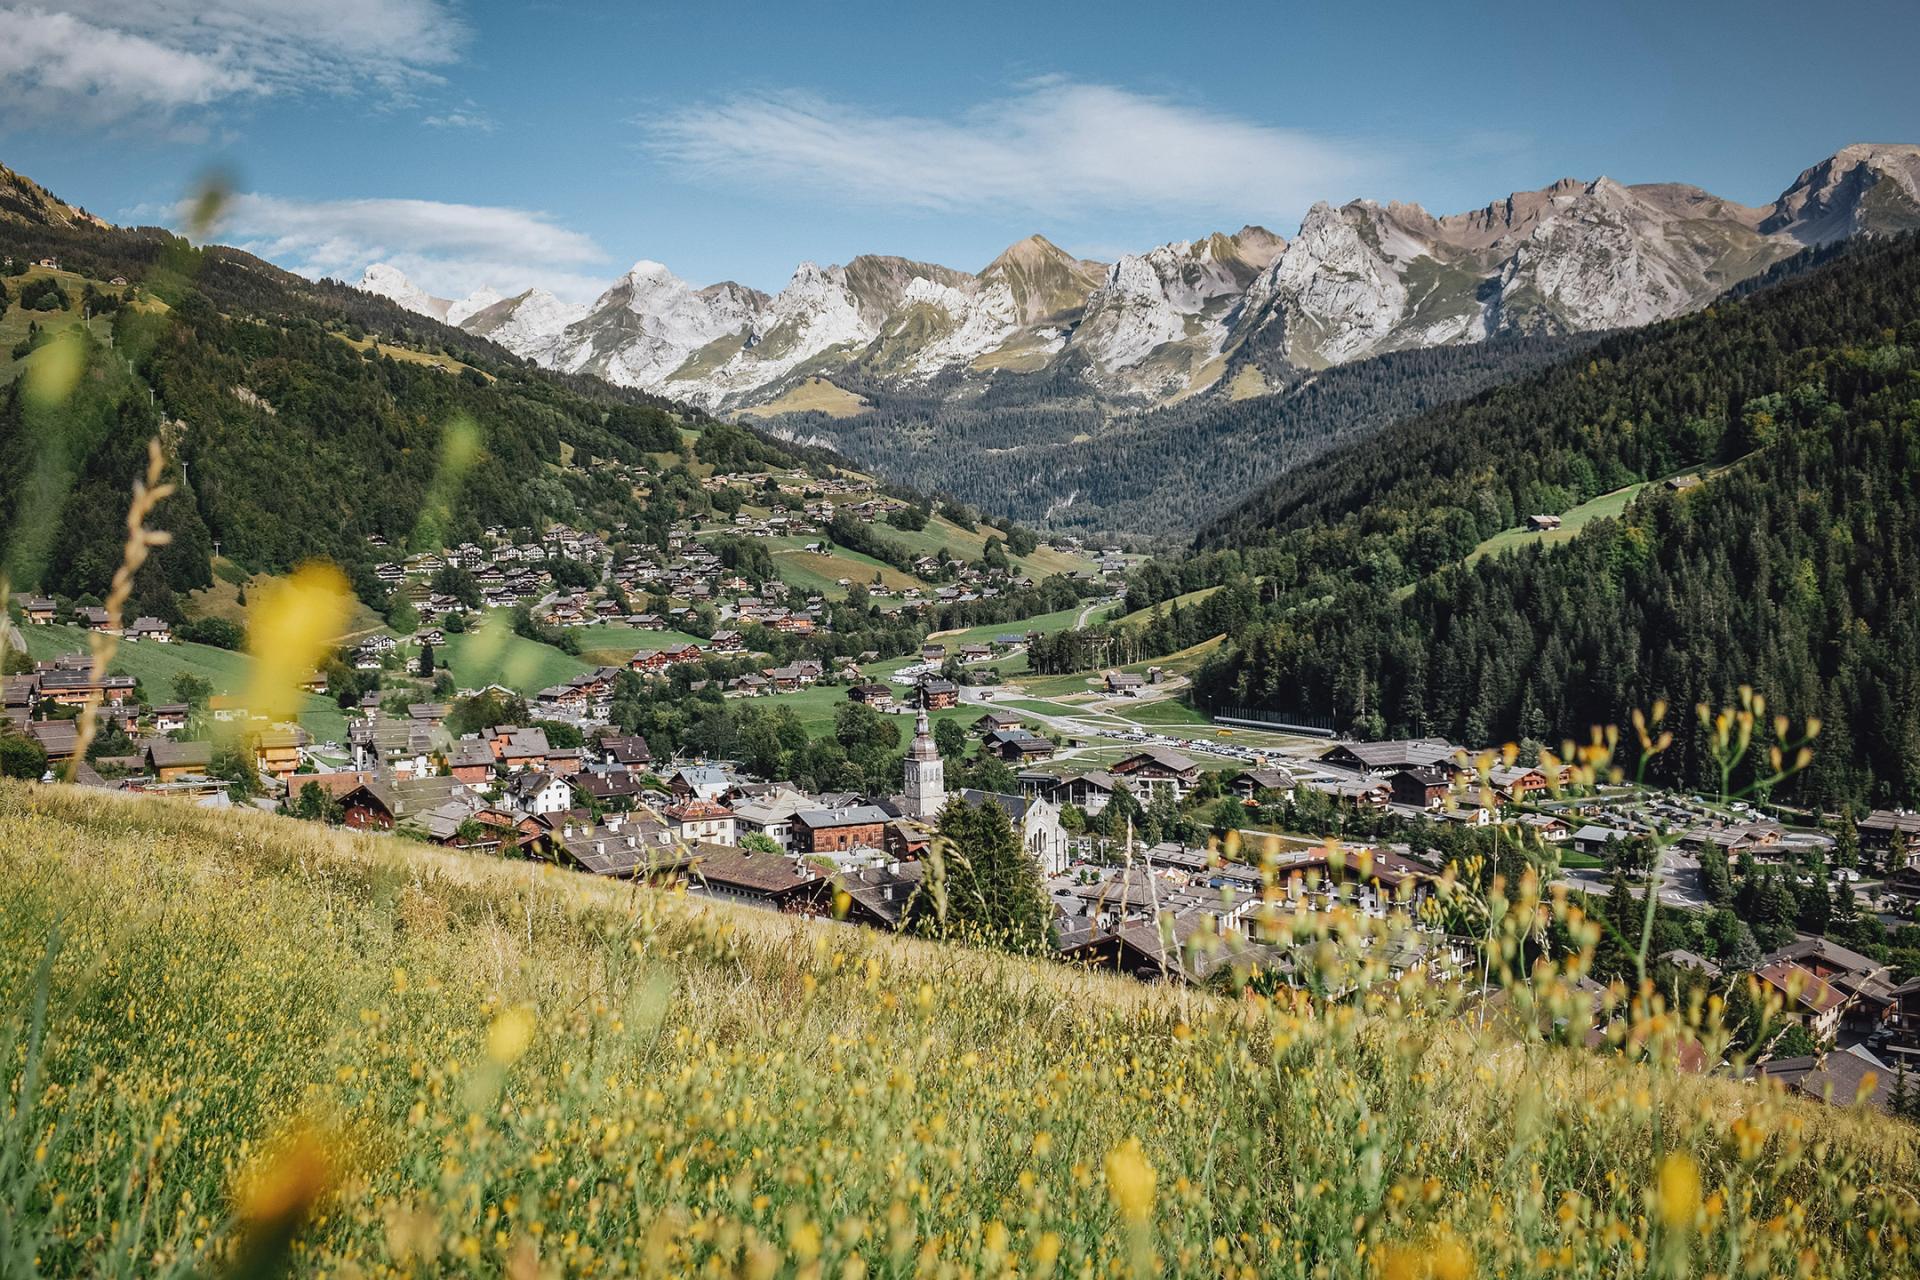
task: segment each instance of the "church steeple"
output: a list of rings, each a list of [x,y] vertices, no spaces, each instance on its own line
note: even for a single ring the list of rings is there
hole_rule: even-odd
[[[911,816],[925,820],[934,818],[945,805],[944,765],[931,733],[924,689],[922,689],[914,737],[904,761],[904,806]]]

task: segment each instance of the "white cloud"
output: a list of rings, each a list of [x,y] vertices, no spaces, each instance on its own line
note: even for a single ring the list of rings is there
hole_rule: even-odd
[[[588,300],[604,289],[606,277],[585,269],[605,264],[606,255],[590,237],[561,225],[546,213],[511,208],[408,199],[301,200],[262,194],[242,194],[228,201],[214,233],[238,247],[312,278],[330,276],[354,283],[371,262],[388,262],[403,271],[415,284],[438,296],[458,298],[484,286],[508,293],[535,284],[569,300]]]
[[[396,97],[437,79],[432,69],[455,59],[467,38],[466,27],[441,0],[62,0],[22,3],[0,0],[0,129],[53,120],[99,124],[137,119],[171,121],[180,114],[233,99],[304,91],[339,92],[370,87]]]
[[[781,190],[805,188],[825,195],[900,208],[946,211],[1007,207],[1043,214],[1129,210],[1258,217],[1300,212],[1314,199],[1338,196],[1374,168],[1373,157],[1334,140],[1238,118],[1175,99],[1049,77],[949,118],[877,113],[797,92],[746,96],[678,111],[649,124],[649,146],[664,159],[701,177]]]
[[[422,122],[425,126],[447,129],[464,129],[492,133],[496,126],[491,118],[471,109],[449,111],[425,117]]]

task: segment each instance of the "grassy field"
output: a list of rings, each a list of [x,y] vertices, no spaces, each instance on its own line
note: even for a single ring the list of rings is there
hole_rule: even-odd
[[[212,586],[188,593],[184,611],[192,618],[216,617],[246,625],[248,605],[241,600],[241,587],[216,573]],[[357,596],[350,603],[351,612],[342,639],[355,639],[387,629],[382,617]],[[275,575],[257,573],[246,576],[245,594],[247,602],[257,598],[261,589],[276,580]],[[232,562],[222,557],[214,562],[216,567],[225,566],[232,570]]]
[[[990,643],[999,636],[1024,637],[1029,631],[1049,635],[1071,628],[1081,611],[1081,605],[1073,608],[998,624],[986,624],[961,630],[933,633],[928,640],[944,644],[951,650],[965,644]]]
[[[741,416],[769,417],[791,412],[819,412],[834,418],[852,417],[864,411],[871,406],[861,397],[821,378],[809,378],[764,405],[743,410]]]
[[[121,644],[109,669],[136,677],[149,703],[173,702],[172,682],[182,673],[207,679],[215,694],[244,694],[252,671],[252,659],[245,654],[208,646],[179,642],[141,641]],[[21,626],[30,656],[39,662],[64,654],[87,651],[86,631],[73,626]],[[322,741],[345,741],[346,720],[338,705],[328,698],[310,695],[303,699],[298,721]]]
[[[988,537],[1004,537],[999,531],[983,524],[973,531],[966,530],[942,516],[934,515],[922,530],[910,531],[884,526],[878,529],[881,536],[908,549],[915,555],[935,554],[943,548],[965,560],[975,560],[982,556]],[[1056,550],[1043,544],[1027,557],[1010,557],[1026,572],[1037,578],[1060,573],[1069,573],[1091,569],[1094,563],[1090,558]]]
[[[50,334],[82,323],[81,295],[88,281],[86,277],[67,271],[55,271],[33,266],[22,276],[5,279],[10,298],[17,299],[24,288],[39,279],[50,277],[58,281],[68,296],[70,305],[62,311],[27,310],[14,302],[0,308],[0,386],[9,383],[38,358],[45,347],[16,362],[12,357],[12,348],[27,337],[31,324]],[[98,339],[111,335],[111,318],[101,317],[92,320],[91,331]]]
[[[1201,601],[1216,593],[1220,588],[1216,586],[1200,589],[1177,596],[1157,607],[1164,612],[1170,612],[1175,606],[1188,607]],[[1154,608],[1135,610],[1112,620],[1117,625],[1135,628],[1145,625],[1151,618],[1155,612]]]
[[[0,1071],[0,1214],[8,1275],[180,1276],[216,1274],[379,1275],[1110,1276],[1317,1277],[1910,1275],[1920,1171],[1912,1127],[1604,1054],[1481,1030],[1439,991],[1386,983],[1361,1007],[1162,988],[1035,961],[925,943],[271,817],[6,782],[0,785]],[[1586,995],[1544,975],[1532,995],[1585,1008]]]
[[[494,683],[524,694],[532,694],[591,669],[589,663],[550,646],[514,634],[503,614],[493,614],[481,626],[462,635],[447,635],[445,644],[435,652],[437,664],[451,671],[459,688],[480,688]]]
[[[579,638],[582,649],[581,660],[591,665],[623,665],[638,649],[659,648],[690,643],[704,645],[704,641],[688,633],[675,630],[647,630],[624,624],[597,624],[569,629]]]
[[[773,550],[774,564],[782,579],[802,592],[817,592],[834,599],[843,598],[847,590],[838,583],[839,578],[847,578],[850,583],[871,586],[877,574],[884,589],[897,592],[925,585],[918,579],[871,557],[845,548],[838,548],[826,553],[804,551],[796,548]]]
[[[1171,725],[1188,726],[1211,725],[1209,717],[1176,698],[1166,698],[1152,702],[1119,708],[1114,712],[1119,718],[1143,725]]]
[[[1026,693],[1045,699],[1086,692],[1097,687],[1106,670],[1097,673],[1086,672],[1057,675],[1023,677],[1017,682]],[[1157,666],[1169,674],[1187,674],[1199,667],[1206,657],[1224,643],[1224,637],[1217,636],[1173,654],[1143,662],[1115,668],[1119,671],[1145,675],[1150,667]]]
[[[452,374],[465,372],[473,368],[464,362],[442,353],[428,353],[397,346],[390,342],[380,342],[380,354],[403,362],[423,365],[440,369]],[[356,350],[365,353],[376,340],[370,337],[357,340],[343,333],[336,333],[335,336]],[[493,375],[475,369],[490,383],[494,380]]]

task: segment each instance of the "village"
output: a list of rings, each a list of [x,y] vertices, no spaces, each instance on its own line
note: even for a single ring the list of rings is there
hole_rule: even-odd
[[[1457,841],[1510,841],[1553,861],[1560,887],[1604,900],[1661,848],[1660,907],[1705,918],[1718,907],[1709,862],[1819,879],[1892,928],[1904,927],[1920,898],[1920,817],[1888,810],[1861,821],[1846,860],[1827,828],[1654,790],[1573,787],[1571,775],[1437,740],[1341,741],[1305,726],[1209,718],[1185,704],[1188,664],[1166,660],[1043,678],[1029,669],[1026,650],[1047,633],[1117,616],[1131,559],[1123,550],[981,532],[975,557],[944,549],[889,564],[848,547],[856,541],[897,555],[903,531],[957,542],[964,529],[854,477],[713,470],[698,482],[719,503],[674,521],[655,542],[552,523],[540,531],[486,528],[478,540],[409,555],[370,535],[371,569],[390,600],[384,624],[349,633],[302,685],[310,704],[339,710],[274,721],[192,676],[150,689],[129,670],[166,671],[153,656],[203,650],[158,616],[119,621],[98,603],[28,595],[11,603],[44,656],[4,679],[4,717],[44,753],[47,776],[216,807],[244,803],[357,831],[393,834],[481,856],[519,858],[846,925],[898,930],[909,925],[948,806],[999,808],[1041,881],[1057,958],[1161,982],[1208,984],[1251,973],[1288,984],[1324,981],[1271,927],[1270,914],[1369,922],[1353,935],[1388,977],[1469,983],[1480,942],[1450,929],[1435,899]],[[1669,947],[1658,963],[1711,981],[1750,971],[1800,1017],[1815,1052],[1763,1058],[1759,1069],[1817,1097],[1831,1091],[1884,1106],[1902,1063],[1920,1070],[1920,980],[1821,936],[1790,931],[1768,948]],[[716,702],[788,709],[815,736],[848,714],[896,747],[912,721],[895,786],[808,786],[637,731],[636,706],[708,707]],[[91,632],[109,632],[121,659],[98,678],[89,652],[46,647]],[[1595,1045],[1606,1039],[1604,986],[1589,979]],[[78,714],[91,703],[99,728],[82,759]],[[1058,609],[1036,618],[1011,607],[1043,596]],[[641,492],[648,473],[621,476]]]
[[[50,777],[71,766],[79,784],[168,796],[203,805],[248,803],[358,831],[396,834],[480,856],[507,856],[848,925],[897,930],[907,925],[948,805],[1000,808],[1044,887],[1058,959],[1161,981],[1208,984],[1234,972],[1305,982],[1301,953],[1261,928],[1269,913],[1353,913],[1379,931],[1375,959],[1389,976],[1470,982],[1477,940],[1447,930],[1433,900],[1446,868],[1444,842],[1406,832],[1501,832],[1556,857],[1564,887],[1604,897],[1630,843],[1663,848],[1662,907],[1708,912],[1707,863],[1762,865],[1802,879],[1816,866],[1864,910],[1899,928],[1920,901],[1920,815],[1882,810],[1857,824],[1858,862],[1880,876],[1837,865],[1834,835],[1741,806],[1628,788],[1577,789],[1537,765],[1483,761],[1442,739],[1362,742],[1221,726],[1159,730],[1120,717],[1172,703],[1179,676],[1110,671],[1087,678],[1087,695],[1037,703],[999,682],[971,683],[967,665],[1017,655],[1027,637],[1017,631],[952,650],[935,639],[885,663],[876,654],[791,660],[724,680],[724,698],[774,699],[809,688],[876,716],[913,717],[897,788],[818,791],[750,772],[737,761],[667,753],[609,720],[617,696],[666,696],[673,671],[752,654],[747,638],[806,624],[808,611],[765,613],[766,583],[757,597],[727,597],[725,622],[705,639],[649,646],[520,701],[526,722],[461,725],[479,707],[515,704],[513,689],[446,690],[441,698],[398,662],[403,643],[358,642],[341,650],[342,664],[385,671],[404,694],[370,689],[349,710],[344,744],[319,743],[297,723],[266,723],[230,694],[192,702],[144,702],[127,674],[94,679],[87,654],[65,654],[5,679],[5,715],[45,749]],[[1800,1017],[1813,1051],[1762,1058],[1756,1070],[1803,1092],[1884,1106],[1907,1063],[1920,1071],[1920,981],[1821,935],[1796,933],[1740,961]],[[76,761],[76,709],[89,701],[125,751]],[[1658,962],[1715,981],[1736,972],[1730,962],[1676,946]],[[947,786],[947,768],[991,761],[1004,789]],[[1370,836],[1290,829],[1314,805]],[[124,630],[123,644],[176,644],[165,627],[143,618]],[[1605,1042],[1604,986],[1590,980],[1596,1045]],[[592,556],[592,540],[562,530],[554,551]],[[428,558],[407,565],[403,582],[432,575],[445,566]],[[965,727],[964,746],[944,724],[937,744],[931,716]],[[432,629],[413,639],[416,653],[437,643]],[[19,601],[30,622],[48,601]],[[431,615],[443,621],[463,616],[457,603]],[[636,565],[635,589],[659,580]]]

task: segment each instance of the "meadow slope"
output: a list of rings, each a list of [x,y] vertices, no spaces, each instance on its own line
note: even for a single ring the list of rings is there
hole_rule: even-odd
[[[261,816],[9,782],[0,786],[0,1259],[1,1274],[214,1274],[279,1250],[307,1204],[317,1206],[290,1248],[296,1275],[999,1275],[1424,1276],[1665,1273],[1911,1275],[1920,1168],[1910,1127],[1533,1041],[1491,1040],[1408,992],[1395,1014],[1146,986],[1059,967],[724,906],[529,864],[463,856]]]

